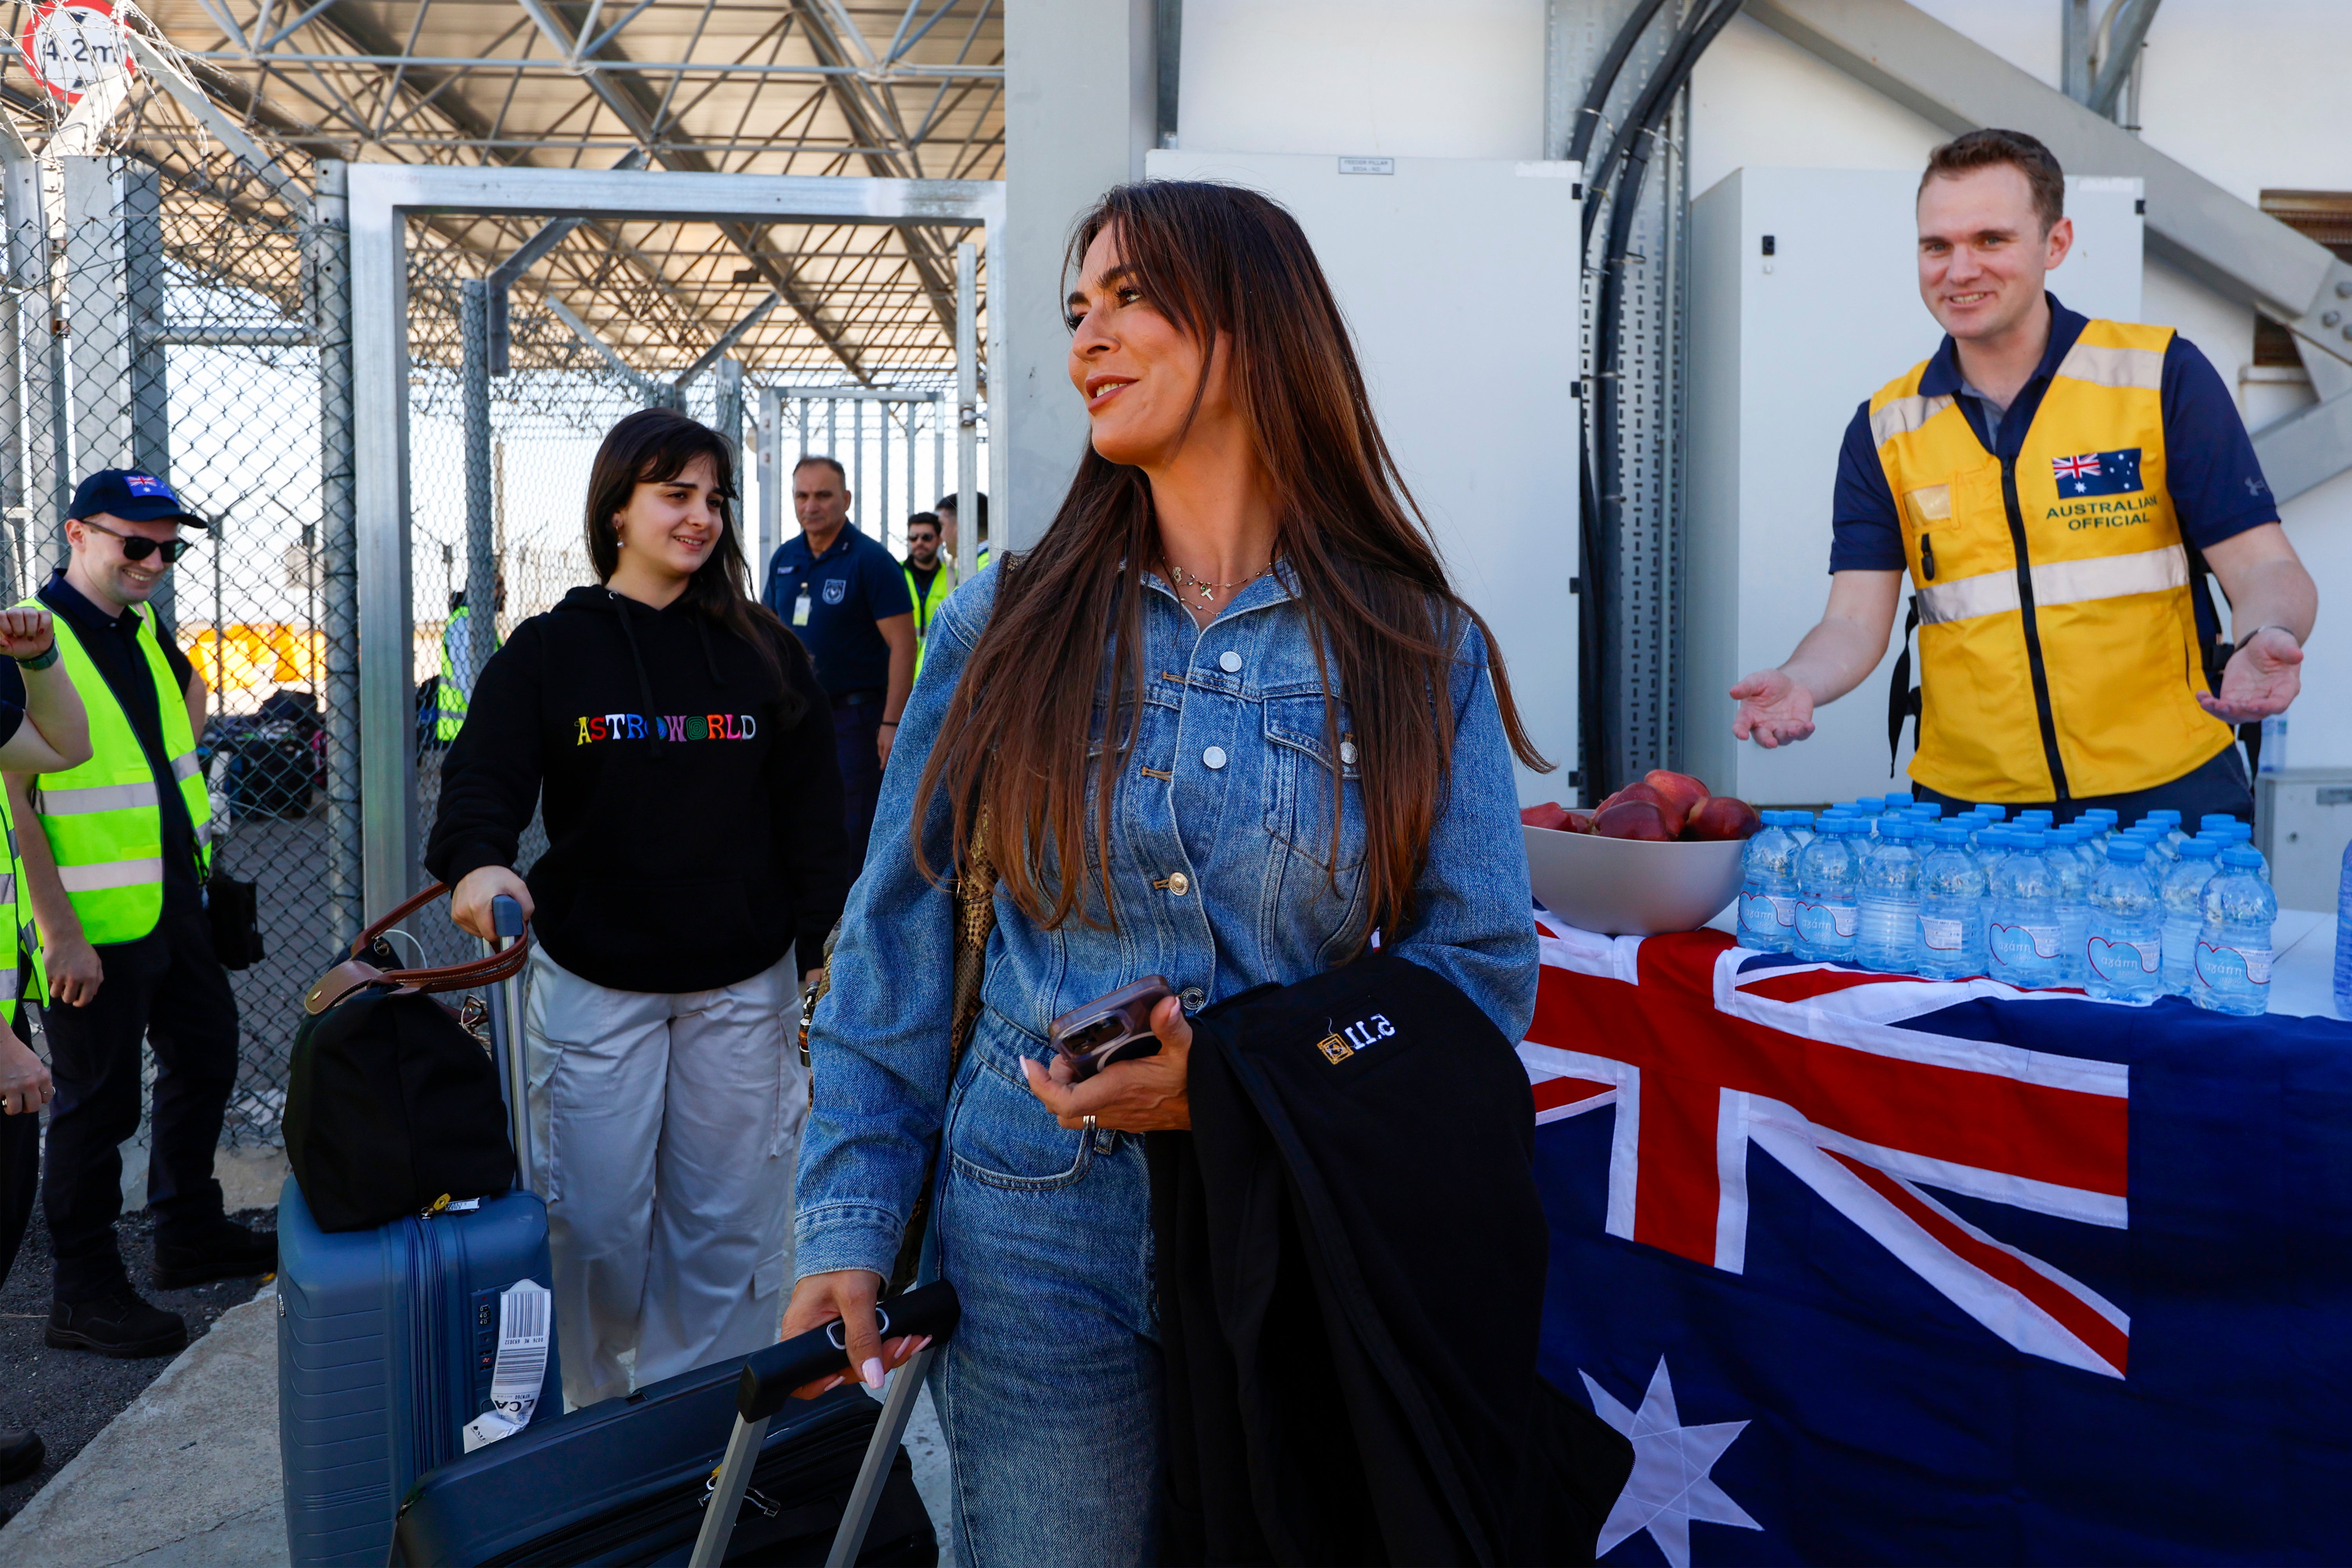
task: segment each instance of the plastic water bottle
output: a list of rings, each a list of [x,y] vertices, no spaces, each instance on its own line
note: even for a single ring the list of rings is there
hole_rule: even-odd
[[[1890,792],[1882,797],[1885,814],[1891,816],[1900,816],[1908,811],[1916,803],[1916,796],[1912,792]]]
[[[2084,984],[2084,956],[2090,916],[2088,893],[2096,870],[2079,850],[2084,830],[2073,826],[2045,831],[2044,855],[2059,882],[2058,904],[2061,932],[2061,985],[2075,985]]]
[[[1917,825],[1898,816],[1882,820],[1878,837],[1863,861],[1858,901],[1859,918],[1856,958],[1864,967],[1888,973],[1916,973],[1919,890],[1920,858],[1916,846]]]
[[[1980,938],[1986,888],[1984,873],[1968,848],[1969,828],[1958,821],[1937,825],[1928,832],[1932,845],[1921,867],[1917,973],[1931,979],[1955,980],[1984,973],[1985,965]]]
[[[2336,937],[2334,961],[2333,989],[2336,1011],[2340,1018],[2352,1019],[2352,844],[2347,844],[2340,867]]]
[[[1915,821],[1926,824],[1934,824],[1941,818],[1944,809],[1941,804],[1933,802],[1915,804],[1906,808],[1904,815]]]
[[[1745,947],[1784,954],[1793,950],[1795,924],[1795,864],[1800,847],[1788,830],[1787,818],[1799,813],[1768,811],[1761,814],[1764,828],[1747,841],[1743,855],[1743,882],[1738,907],[1739,941]]]
[[[1799,857],[1796,956],[1811,961],[1853,961],[1858,933],[1859,841],[1866,839],[1866,830],[1853,817],[1832,817]]]
[[[2199,826],[2200,832],[2216,829],[2226,829],[2240,825],[2241,819],[2231,814],[2219,813],[2207,813],[2200,816]]]
[[[2079,825],[2091,826],[2094,830],[2092,837],[2085,839],[2085,846],[2104,863],[2105,846],[2119,822],[2120,814],[2112,808],[2090,808],[2081,813],[2076,820]]]
[[[2063,935],[2058,910],[2058,882],[2042,853],[2044,837],[2040,830],[2011,827],[2007,832],[2008,851],[1990,874],[1992,912],[1989,929],[1989,959],[1991,976],[2020,987],[2049,987],[2060,982]]]
[[[2165,993],[2174,995],[2188,995],[2194,953],[2203,921],[2202,898],[2205,886],[2216,873],[2223,842],[2202,835],[2181,845],[2181,859],[2163,873],[2159,894],[2163,908],[2162,949],[2162,977]]]
[[[2048,830],[2054,825],[2054,811],[2037,808],[2019,813],[2015,820],[2018,826]]]
[[[1815,816],[1811,811],[1792,809],[1782,813],[1784,829],[1789,833],[1800,851],[1815,837]]]
[[[2200,837],[2206,832],[2210,832],[2222,840],[2225,846],[2233,843],[2251,848],[2253,831],[2252,826],[2232,817],[2225,826],[2213,829],[2200,830]],[[2272,880],[2271,869],[2264,858],[2258,873],[2266,883]]]
[[[2093,997],[2143,1004],[2153,1002],[2162,992],[2163,905],[2147,870],[2147,851],[2145,847],[2127,839],[2110,844],[2105,865],[2090,890],[2091,921],[2086,951],[2084,987]]]
[[[1859,797],[1849,805],[1851,812],[1856,820],[1862,823],[1865,833],[1874,833],[1877,824],[1886,810],[1883,798],[1876,796]]]
[[[2248,847],[2231,846],[2220,855],[2222,868],[2207,885],[2204,894],[2204,920],[2192,967],[2191,1000],[2203,1009],[2252,1017],[2267,1013],[2273,955],[2272,934],[2277,909],[2275,897],[2258,874],[2259,856]]]
[[[2264,775],[2284,771],[2287,764],[2288,719],[2284,713],[2264,717],[2260,724],[2262,736],[2259,772]]]
[[[2178,844],[2186,841],[2174,825],[2151,815],[2131,828],[2126,836],[2141,839],[2149,847],[2147,864],[2152,868],[2160,865],[2167,869],[2179,859]]]
[[[2139,826],[2160,823],[2166,827],[2166,843],[2164,847],[2168,858],[2178,859],[2177,845],[2188,836],[2181,829],[2182,814],[2176,809],[2165,808],[2146,813]]]

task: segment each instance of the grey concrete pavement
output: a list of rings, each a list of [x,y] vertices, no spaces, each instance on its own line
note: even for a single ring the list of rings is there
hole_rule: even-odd
[[[47,1484],[0,1533],[0,1568],[105,1568],[135,1563],[146,1568],[260,1568],[287,1563],[277,1441],[276,1291],[271,1288],[225,1314]]]

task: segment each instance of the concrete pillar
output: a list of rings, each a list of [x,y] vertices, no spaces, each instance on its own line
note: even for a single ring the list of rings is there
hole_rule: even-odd
[[[1159,92],[1154,42],[1158,18],[1153,0],[1022,0],[1005,10],[1007,219],[988,263],[990,316],[1003,324],[1001,362],[991,365],[987,393],[992,444],[1004,449],[1007,493],[991,498],[992,545],[999,551],[1029,545],[1049,522],[1065,493],[1087,436],[1084,411],[1066,375],[1068,334],[1061,317],[1063,253],[1073,222],[1108,187],[1142,176],[1144,154],[1154,143]],[[1124,139],[1108,128],[1126,125]]]

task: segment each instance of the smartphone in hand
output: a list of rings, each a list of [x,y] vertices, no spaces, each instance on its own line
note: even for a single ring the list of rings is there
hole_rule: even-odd
[[[1150,1027],[1150,1015],[1160,1001],[1174,994],[1164,977],[1155,974],[1087,1003],[1055,1018],[1049,1026],[1049,1039],[1058,1054],[1071,1065],[1073,1081],[1083,1081],[1111,1063],[1158,1054],[1160,1043]]]

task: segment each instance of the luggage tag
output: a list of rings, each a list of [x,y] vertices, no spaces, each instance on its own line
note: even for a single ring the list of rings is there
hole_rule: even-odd
[[[492,1408],[466,1425],[462,1430],[464,1451],[469,1453],[524,1428],[533,1417],[545,1375],[551,1325],[551,1291],[528,1278],[516,1283],[501,1294],[499,1331],[490,1393]]]

